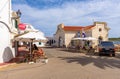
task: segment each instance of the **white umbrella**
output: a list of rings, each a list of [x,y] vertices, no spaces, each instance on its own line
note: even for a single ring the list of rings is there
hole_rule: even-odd
[[[36,31],[38,32],[32,32],[34,31],[30,32],[29,32],[20,36],[17,37],[13,40],[20,41],[31,42],[30,45],[30,54],[32,54],[32,44],[31,43],[35,41],[36,42],[40,42],[47,41],[47,39],[45,38],[43,33]]]
[[[84,40],[98,40],[96,38],[92,37],[85,37]]]
[[[27,42],[34,41],[32,42],[37,41],[44,41],[48,40],[44,37],[43,33],[39,32],[29,32],[27,33],[22,35],[15,38],[15,40],[20,41],[29,41]]]
[[[74,38],[71,40],[84,40],[86,38],[76,37],[78,38]]]

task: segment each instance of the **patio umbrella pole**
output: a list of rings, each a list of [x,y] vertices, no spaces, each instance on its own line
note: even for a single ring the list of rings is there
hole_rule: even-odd
[[[30,42],[30,62],[32,59],[32,42]]]
[[[32,53],[32,48],[33,40],[35,39],[31,39],[30,44],[30,60],[32,63],[32,56],[33,58]]]

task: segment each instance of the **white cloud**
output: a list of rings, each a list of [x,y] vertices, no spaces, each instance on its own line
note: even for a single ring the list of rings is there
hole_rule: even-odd
[[[22,13],[22,20],[23,22],[27,22],[32,24],[38,28],[42,29],[43,33],[44,31],[46,35],[51,35],[55,33],[57,25],[61,23],[64,23],[66,25],[86,25],[93,24],[93,18],[96,21],[103,21],[107,22],[109,26],[111,29],[110,33],[110,37],[114,37],[115,36],[119,37],[120,31],[119,26],[120,18],[119,20],[120,14],[120,1],[118,2],[117,2],[110,0],[104,0],[106,1],[99,0],[101,1],[93,0],[95,1],[84,2],[80,2],[70,3],[68,2],[62,5],[62,7],[56,8],[42,9],[38,9],[34,7],[30,7],[29,5],[25,4],[13,5],[14,9],[14,10],[21,9]],[[53,0],[49,0],[51,1]],[[48,33],[49,32],[51,33]]]

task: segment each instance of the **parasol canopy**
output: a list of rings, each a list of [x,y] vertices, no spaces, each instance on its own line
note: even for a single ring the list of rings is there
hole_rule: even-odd
[[[84,40],[86,38],[76,37],[78,38],[74,38],[71,40]]]
[[[84,40],[98,40],[96,38],[92,37],[85,37]]]
[[[36,32],[29,32],[20,36],[16,37],[15,40],[18,41],[32,42],[43,42],[48,40],[45,38],[43,33],[38,31]]]
[[[98,40],[96,38],[92,37],[86,37],[84,38],[79,37],[71,39],[74,40]]]

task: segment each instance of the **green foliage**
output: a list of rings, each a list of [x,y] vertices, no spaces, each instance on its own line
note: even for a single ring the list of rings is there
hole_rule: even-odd
[[[120,38],[109,38],[110,41],[120,41]]]

